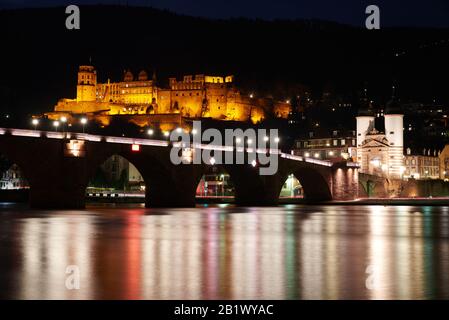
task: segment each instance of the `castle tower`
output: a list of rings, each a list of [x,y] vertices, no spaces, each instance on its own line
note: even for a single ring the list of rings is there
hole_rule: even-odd
[[[92,66],[80,66],[78,71],[77,94],[77,102],[88,101],[96,101],[96,92],[97,78],[95,68]]]
[[[393,91],[393,96],[391,100],[387,103],[385,111],[385,133],[386,137],[389,142],[390,146],[389,157],[390,158],[389,165],[389,173],[390,177],[395,178],[401,178],[404,170],[404,160],[403,149],[404,145],[403,138],[404,133],[403,124],[403,118],[404,116],[400,106],[399,102],[396,98]]]
[[[356,118],[357,144],[357,148],[361,147],[362,143],[366,138],[366,134],[374,129],[375,119],[375,115],[370,104],[366,95],[366,88],[365,90],[365,96],[360,107],[358,111],[358,115]]]

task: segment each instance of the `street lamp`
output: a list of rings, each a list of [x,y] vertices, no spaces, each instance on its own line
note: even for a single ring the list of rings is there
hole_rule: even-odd
[[[59,123],[60,125],[59,121],[54,121],[53,124],[54,128],[55,126],[56,131],[58,131]]]
[[[85,126],[87,123],[87,118],[83,117],[84,118],[81,118],[80,122],[81,122],[83,129],[83,134],[85,131]]]
[[[64,123],[63,124],[63,133],[65,130],[65,125],[67,121],[67,117],[63,116],[60,118],[60,122]]]
[[[154,130],[152,129],[148,129],[147,134],[151,136],[154,134]]]
[[[32,119],[32,125],[34,126],[34,130],[38,129],[37,128],[38,123],[39,125],[39,120],[37,119]]]
[[[220,178],[221,178],[222,193],[222,197],[224,197],[224,178],[225,178],[224,174],[221,174]]]

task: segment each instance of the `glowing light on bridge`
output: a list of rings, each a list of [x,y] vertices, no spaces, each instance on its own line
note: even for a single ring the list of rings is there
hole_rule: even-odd
[[[138,144],[132,144],[131,150],[134,152],[139,152],[140,150],[140,145]]]
[[[34,130],[36,130],[39,123],[39,120],[35,118],[33,119],[32,120],[32,125],[34,126]]]
[[[85,147],[84,143],[86,143],[82,140],[70,140],[70,142],[66,144],[65,149],[64,155],[67,157],[84,157],[85,155]]]

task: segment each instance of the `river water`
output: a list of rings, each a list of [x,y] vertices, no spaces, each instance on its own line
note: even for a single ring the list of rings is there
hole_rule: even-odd
[[[184,209],[146,209],[138,205],[120,206],[108,205],[91,207],[78,211],[38,211],[11,204],[0,204],[0,298],[17,299],[422,299],[449,298],[449,207],[423,206],[351,206],[331,205],[321,206],[287,205],[274,208],[240,208],[227,205],[204,206]]]

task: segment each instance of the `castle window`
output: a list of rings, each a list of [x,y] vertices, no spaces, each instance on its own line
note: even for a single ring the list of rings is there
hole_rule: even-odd
[[[345,145],[346,143],[345,139],[341,139],[341,145]]]
[[[407,155],[411,155],[411,149],[409,148],[407,148]]]
[[[394,134],[394,131],[391,131],[390,134]]]
[[[334,146],[338,146],[338,140],[333,140],[333,144]]]

